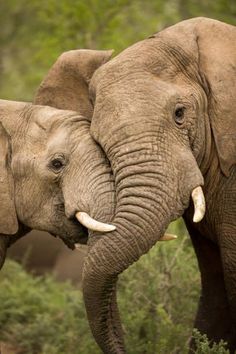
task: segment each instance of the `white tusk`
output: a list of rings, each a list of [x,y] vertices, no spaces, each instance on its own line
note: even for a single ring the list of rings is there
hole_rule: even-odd
[[[76,249],[76,250],[87,249],[88,248],[87,244],[85,244],[75,243],[74,245]]]
[[[161,241],[168,241],[177,239],[177,236],[173,234],[165,233],[164,236],[163,236],[158,240]]]
[[[194,211],[193,222],[198,223],[196,222],[200,222],[203,218],[204,217],[206,208],[204,195],[202,189],[200,185],[193,190],[191,195],[193,200],[194,206]]]
[[[87,254],[88,250],[88,246],[86,244],[82,244],[76,243],[74,245],[76,250],[80,252],[85,255]]]
[[[104,223],[97,221],[84,212],[77,212],[75,216],[76,216],[77,220],[84,226],[91,230],[95,231],[104,232],[110,232],[115,230],[117,228],[113,225]]]

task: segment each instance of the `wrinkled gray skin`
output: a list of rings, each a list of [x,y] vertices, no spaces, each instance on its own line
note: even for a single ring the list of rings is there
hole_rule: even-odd
[[[235,183],[236,133],[236,102],[235,97],[236,75],[236,31],[234,27],[210,19],[199,18],[182,22],[130,47],[96,71],[89,85],[89,95],[94,107],[90,133],[103,149],[110,162],[114,176],[117,202],[114,221],[118,229],[97,239],[95,234],[90,235],[90,249],[85,263],[83,284],[85,301],[88,317],[93,334],[103,352],[109,354],[126,353],[116,299],[116,284],[118,275],[145,253],[156,243],[171,221],[183,214],[197,255],[202,281],[202,291],[195,326],[217,342],[221,338],[228,341],[231,354],[236,348],[236,256],[235,213],[236,187]],[[198,224],[192,222],[193,210],[190,198],[191,191],[198,185],[203,185],[207,206],[207,212],[203,221]]]
[[[1,159],[0,182],[1,207],[0,211],[1,255],[1,264],[4,260],[6,247],[32,229],[43,230],[61,238],[72,250],[75,243],[87,243],[88,231],[75,218],[75,212],[84,211],[89,213],[101,221],[106,221],[107,215],[112,214],[114,200],[113,183],[109,164],[105,163],[103,153],[98,146],[92,139],[89,133],[90,122],[75,111],[61,110],[46,106],[34,105],[27,103],[0,100],[0,155]]]

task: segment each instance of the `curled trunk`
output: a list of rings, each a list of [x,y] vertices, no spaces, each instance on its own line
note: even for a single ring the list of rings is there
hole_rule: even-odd
[[[138,140],[138,146],[123,145],[114,155],[111,161],[115,161],[112,166],[115,178],[117,201],[115,218],[112,222],[117,228],[111,233],[100,236],[94,233],[90,235],[90,249],[85,263],[83,287],[85,303],[89,321],[94,337],[105,354],[118,354],[125,353],[125,348],[116,300],[116,284],[119,274],[140,258],[144,254],[162,237],[169,223],[183,213],[189,202],[191,190],[202,183],[201,173],[190,168],[180,178],[178,169],[170,151],[165,146],[162,151],[154,151],[148,142]],[[192,155],[186,156],[180,154],[176,155],[188,160],[188,167],[192,164],[197,167],[196,163]],[[183,187],[185,177],[188,178],[188,189]],[[142,152],[138,147],[142,145]]]
[[[77,218],[78,221],[90,230],[107,232],[113,230],[113,226],[108,224],[114,216],[115,198],[114,181],[110,165],[107,160],[104,163],[104,154],[100,147],[94,141],[90,135],[90,123],[84,118],[79,115],[76,119],[76,128],[71,134],[71,138],[74,146],[70,158],[70,163],[68,167],[62,183],[62,189],[65,202],[65,212],[68,218]]]
[[[84,297],[89,321],[94,337],[104,353],[115,354],[125,353],[122,331],[119,316],[116,300],[116,284],[118,275],[136,261],[154,245],[163,234],[173,216],[174,216],[168,205],[172,206],[175,199],[175,191],[169,186],[167,194],[164,186],[170,182],[172,172],[167,177],[164,173],[160,173],[156,170],[153,157],[150,156],[149,161],[142,162],[141,159],[133,164],[128,174],[126,167],[119,167],[119,171],[116,175],[116,181],[120,181],[117,185],[117,200],[116,217],[112,223],[116,226],[116,230],[109,234],[102,235],[97,242],[93,242],[98,235],[94,234],[90,235],[90,248],[84,268]]]

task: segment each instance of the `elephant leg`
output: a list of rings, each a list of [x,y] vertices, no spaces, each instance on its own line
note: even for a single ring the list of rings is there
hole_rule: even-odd
[[[230,311],[225,286],[223,270],[220,252],[218,246],[193,228],[187,221],[186,223],[187,227],[191,236],[192,241],[198,261],[199,268],[201,275],[201,283],[202,287],[199,302],[197,314],[195,320],[194,327],[198,329],[201,333],[207,334],[208,338],[214,342],[218,342],[222,339],[227,342],[232,353],[234,353],[235,345],[235,341]],[[195,343],[193,339],[191,339],[190,346],[190,352],[195,349]]]
[[[231,316],[233,324],[235,343],[234,349],[236,350],[236,239],[235,230],[232,226],[227,226],[222,233],[219,241],[220,245],[221,255],[224,272],[224,276],[226,289],[229,303]]]

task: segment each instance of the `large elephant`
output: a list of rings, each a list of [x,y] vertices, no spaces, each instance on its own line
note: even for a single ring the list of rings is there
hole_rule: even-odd
[[[114,215],[114,184],[110,166],[108,161],[104,161],[104,155],[100,147],[94,142],[89,133],[90,125],[88,118],[82,116],[84,97],[82,93],[80,107],[69,104],[78,111],[61,110],[51,107],[21,102],[0,100],[0,194],[1,198],[0,217],[0,266],[4,263],[7,247],[32,229],[43,230],[61,238],[68,247],[73,249],[79,244],[87,244],[88,228],[107,232],[112,230],[116,227],[101,221],[107,221]],[[97,66],[107,60],[110,55],[107,51],[96,52],[94,61],[94,54],[86,51],[82,56],[86,56],[87,69],[86,74],[88,80],[88,62],[92,65],[91,75]],[[93,220],[92,215],[100,221]]]
[[[89,250],[84,267],[83,290],[88,317],[94,337],[104,353],[111,354],[125,353],[122,329],[116,301],[116,286],[118,275],[145,253],[157,242],[171,221],[183,214],[192,239],[201,271],[202,291],[195,326],[215,341],[226,340],[232,354],[236,348],[236,207],[236,168],[236,102],[235,98],[236,86],[236,28],[212,19],[197,18],[182,22],[130,47],[97,69],[90,82],[84,97],[94,106],[91,124],[91,133],[95,141],[100,145],[110,162],[115,181],[116,197],[116,208],[113,223],[116,227],[116,231],[98,237],[96,232],[91,232],[89,238]],[[204,197],[203,188],[207,209],[204,219]],[[196,209],[194,214],[191,195]]]

